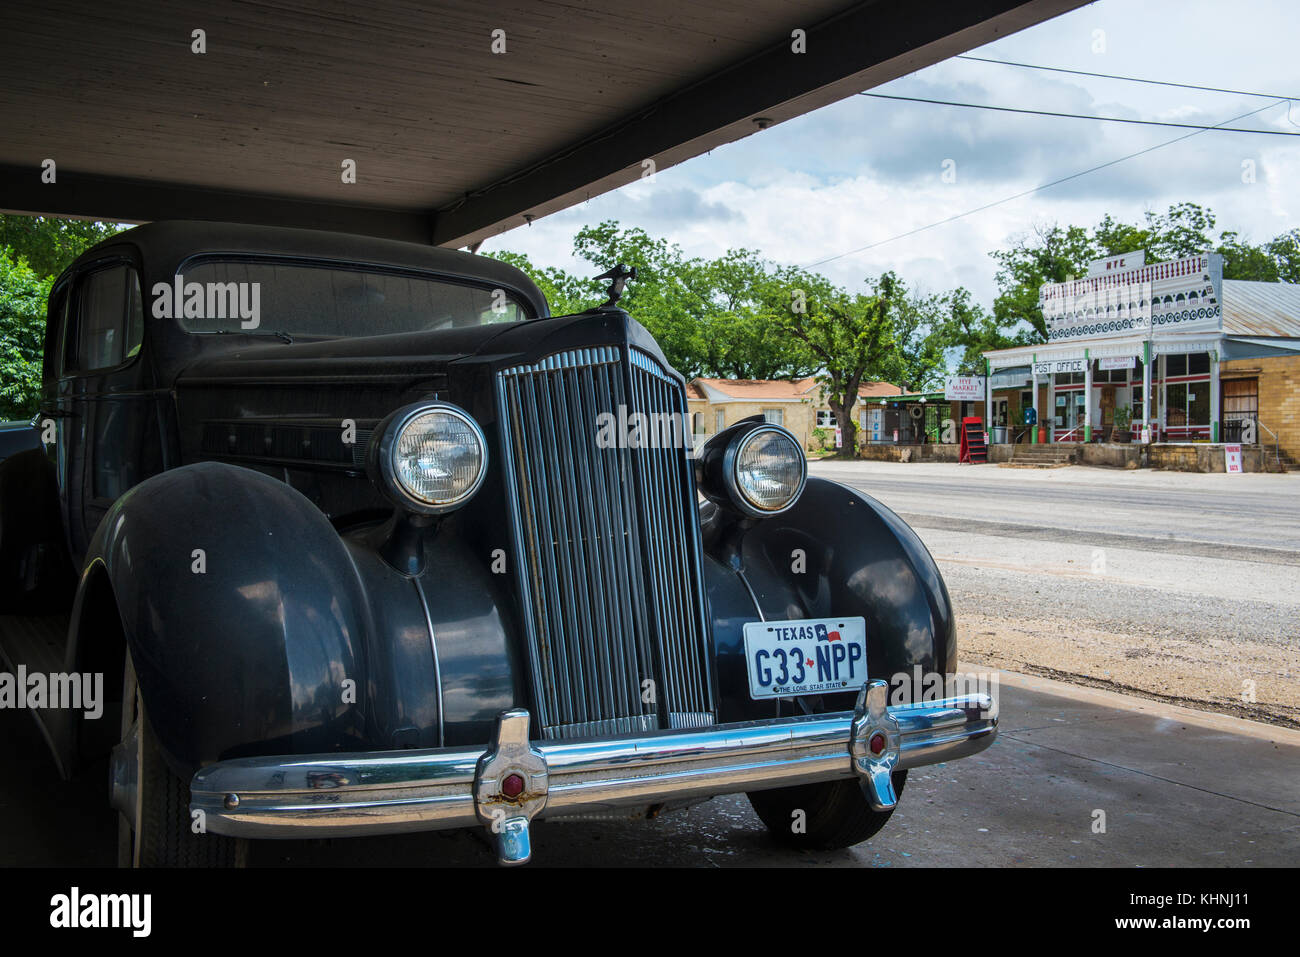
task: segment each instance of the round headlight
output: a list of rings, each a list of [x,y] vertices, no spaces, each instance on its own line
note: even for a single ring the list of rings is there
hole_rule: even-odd
[[[802,491],[806,480],[806,459],[795,437],[779,426],[765,425],[739,437],[731,449],[729,475],[739,503],[762,515],[776,514],[792,506]]]
[[[382,430],[377,458],[385,486],[401,505],[417,512],[438,514],[455,509],[472,497],[482,483],[486,471],[487,445],[481,429],[469,415],[455,406],[440,403],[415,405],[398,411]]]

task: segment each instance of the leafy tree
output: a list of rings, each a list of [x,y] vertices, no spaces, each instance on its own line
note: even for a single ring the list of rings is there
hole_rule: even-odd
[[[105,222],[10,214],[0,214],[0,246],[9,248],[16,258],[24,258],[37,277],[55,276],[85,250],[122,230],[124,226]]]
[[[985,367],[983,352],[1017,346],[1035,341],[1036,331],[1026,326],[1013,335],[1000,326],[995,316],[976,303],[971,302],[970,290],[960,287],[943,298],[943,314],[938,323],[937,337],[940,343],[950,348],[954,346],[963,349],[957,360],[957,374],[983,375]]]
[[[1211,249],[1213,245],[1209,235],[1217,220],[1212,212],[1194,203],[1172,204],[1166,213],[1157,215],[1148,211],[1145,216],[1151,236],[1147,248],[1148,260],[1157,262],[1188,257]]]
[[[604,292],[594,280],[575,276],[555,267],[537,267],[525,254],[503,251],[485,254],[516,267],[527,274],[538,286],[546,297],[553,315],[564,315],[581,312],[604,301]]]
[[[723,257],[702,264],[693,274],[696,296],[709,304],[702,310],[700,329],[701,366],[716,377],[746,379],[798,379],[811,375],[820,367],[815,358],[795,340],[790,339],[782,321],[782,312],[788,304],[782,298],[782,288],[770,265],[753,250],[728,250]]]
[[[1225,257],[1224,278],[1274,282],[1300,283],[1300,229],[1294,229],[1260,245],[1252,244],[1242,239],[1236,231],[1226,231],[1221,234],[1220,245],[1215,249]]]
[[[1083,274],[1089,261],[1096,258],[1094,242],[1084,227],[1053,225],[1049,227],[1038,225],[1029,235],[1016,238],[1009,249],[995,251],[990,254],[999,265],[995,278],[1000,292],[992,307],[997,326],[1014,336],[1013,330],[1024,321],[1036,335],[1031,341],[1047,342],[1047,326],[1039,305],[1040,287],[1045,283],[1063,282]]]
[[[934,295],[907,293],[901,300],[891,318],[893,347],[886,361],[874,370],[869,370],[873,379],[905,384],[911,389],[925,391],[938,384],[946,370],[945,353],[946,349],[945,324],[949,318],[954,294]],[[959,293],[970,295],[962,288]]]
[[[1300,228],[1296,228],[1276,237],[1266,245],[1266,249],[1276,266],[1276,273],[1278,281],[1300,285]]]
[[[778,287],[783,287],[780,317],[786,331],[804,345],[821,367],[818,380],[841,433],[842,445],[839,458],[853,458],[857,449],[857,427],[853,420],[853,409],[863,382],[882,377],[879,371],[902,370],[902,344],[911,320],[906,315],[905,288],[893,273],[885,273],[868,294],[850,294],[836,287],[825,277],[796,268],[780,269]]]
[[[7,250],[0,249],[0,420],[20,420],[29,418],[36,412],[40,392],[46,308],[52,277],[39,277],[24,261],[16,260]]]
[[[493,255],[526,271],[546,294],[556,315],[582,311],[605,301],[605,285],[590,278],[620,263],[637,268],[638,279],[628,285],[619,304],[652,332],[671,365],[687,377],[704,376],[759,379],[804,377],[817,369],[816,363],[780,329],[767,307],[763,292],[770,280],[769,265],[750,250],[731,250],[715,261],[686,257],[679,246],[649,235],[642,229],[608,221],[581,229],[574,239],[574,254],[592,264],[590,277],[576,277],[560,269],[536,267],[523,255],[504,251]]]

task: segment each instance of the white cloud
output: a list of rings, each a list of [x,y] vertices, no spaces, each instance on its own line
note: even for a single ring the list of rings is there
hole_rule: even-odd
[[[525,252],[536,262],[587,274],[592,268],[571,256],[572,236],[582,225],[612,218],[668,238],[693,255],[717,256],[729,248],[751,247],[774,261],[804,265],[888,239],[1190,132],[1173,129],[984,111],[856,96],[735,143],[490,241],[484,247]],[[987,254],[1039,222],[1094,224],[1108,213],[1127,222],[1185,200],[1212,207],[1220,229],[1233,228],[1257,242],[1296,226],[1300,139],[1207,132],[1077,179],[816,267],[838,283],[859,289],[864,278],[892,268],[912,285],[938,291],[965,284],[985,304],[992,302],[996,264]],[[1202,0],[1103,0],[972,53],[976,55],[1092,71],[1297,96],[1293,49],[1300,13],[1291,0],[1258,0],[1230,5]],[[952,59],[884,86],[875,92],[1076,113],[1213,124],[1269,103],[1264,99],[1049,73]],[[1235,125],[1298,131],[1281,105]],[[1242,183],[1242,160],[1256,163],[1256,184]],[[945,158],[956,162],[956,183],[941,181]],[[1093,53],[1095,29],[1105,32],[1105,53]]]

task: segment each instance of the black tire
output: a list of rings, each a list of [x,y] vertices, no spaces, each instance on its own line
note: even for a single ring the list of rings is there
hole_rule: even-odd
[[[841,780],[747,793],[747,797],[755,811],[777,841],[790,847],[811,850],[827,850],[851,847],[873,837],[891,817],[893,810],[878,812],[870,807],[857,780]],[[900,798],[905,786],[907,770],[892,774],[893,787]],[[795,828],[797,811],[803,811],[803,830]]]
[[[134,672],[128,652],[123,685],[123,746],[128,746],[133,728],[138,736],[135,749],[138,759],[138,792],[132,821],[123,813],[119,814],[118,864],[123,867],[240,867],[246,863],[248,842],[210,833],[194,833],[189,809],[190,793],[188,781],[173,773],[165,761],[136,684]]]

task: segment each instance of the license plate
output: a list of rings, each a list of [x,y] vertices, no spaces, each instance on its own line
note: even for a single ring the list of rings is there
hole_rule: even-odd
[[[865,620],[861,617],[756,622],[745,623],[744,638],[751,698],[755,699],[803,695],[856,689],[867,681]]]

